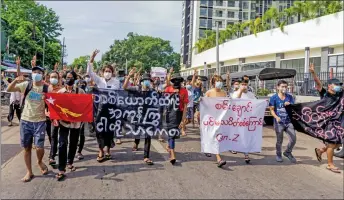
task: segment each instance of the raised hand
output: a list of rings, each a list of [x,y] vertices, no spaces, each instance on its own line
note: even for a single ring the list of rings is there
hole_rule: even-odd
[[[197,76],[198,73],[196,68],[194,71],[194,76]]]
[[[229,69],[226,74],[227,77],[230,77],[230,74]]]
[[[59,62],[56,62],[54,66],[54,71],[57,71],[58,70]]]
[[[36,67],[36,62],[37,60],[36,55],[34,55],[31,61],[31,65],[33,67],[31,68]]]
[[[16,59],[16,65],[19,66],[20,66],[21,62],[21,58],[18,56]]]
[[[309,70],[310,73],[314,73],[315,72],[314,65],[313,63],[310,63]]]
[[[15,81],[17,82],[21,82],[25,80],[25,79],[23,75],[19,75],[21,76],[16,77]]]
[[[134,66],[130,71],[128,75],[130,76],[128,77],[130,77],[134,75],[136,71],[136,68]]]
[[[93,63],[94,59],[96,56],[100,51],[97,49],[93,51],[90,59],[90,63]]]
[[[169,71],[170,75],[171,73],[172,75],[174,70],[172,66]]]

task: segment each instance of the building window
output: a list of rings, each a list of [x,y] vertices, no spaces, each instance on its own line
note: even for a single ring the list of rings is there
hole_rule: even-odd
[[[227,14],[228,18],[235,18],[235,12],[231,11],[228,11],[228,16]]]
[[[216,25],[217,22],[219,24],[219,28],[223,28],[223,22],[221,21],[215,21],[215,23],[213,23],[215,29]]]
[[[249,9],[249,2],[248,1],[244,1],[242,2],[243,6],[243,9]]]
[[[248,20],[249,16],[248,18],[248,12],[243,12],[243,18],[244,20]]]
[[[229,0],[228,3],[228,7],[235,7],[235,1],[233,0]]]
[[[256,16],[255,12],[251,12],[250,17],[250,19],[255,19],[256,17]]]
[[[205,16],[206,18],[207,14],[207,8],[200,8],[200,16]]]
[[[205,27],[206,29],[207,25],[207,20],[205,19],[200,19],[200,27]]]
[[[201,0],[201,5],[203,6],[207,6],[207,2],[209,1],[206,0]]]
[[[234,22],[228,21],[227,23],[227,27],[229,25],[234,25]]]
[[[265,62],[255,63],[243,64],[242,67],[242,71],[246,71],[255,69],[266,68],[275,68],[275,61],[271,61],[269,62]]]
[[[223,17],[223,11],[219,10],[216,10],[215,12],[215,16],[218,17]]]
[[[223,0],[217,0],[215,5],[218,6],[223,6]]]
[[[332,56],[329,56],[329,72],[331,69],[332,68],[334,75],[335,78],[342,79],[344,78],[344,63],[343,58],[344,60],[344,55],[336,55]],[[335,73],[341,73],[340,75]]]
[[[251,2],[251,10],[254,10],[256,8],[256,4]]]
[[[199,30],[199,37],[203,38],[204,36],[205,38],[205,34],[204,31],[206,30],[200,29]]]

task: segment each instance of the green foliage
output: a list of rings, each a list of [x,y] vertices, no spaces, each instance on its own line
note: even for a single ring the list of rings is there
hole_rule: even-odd
[[[228,25],[225,30],[221,30],[219,34],[219,44],[223,43],[229,40],[244,36],[244,30],[248,27],[251,34],[257,35],[257,33],[265,31],[270,29],[271,22],[283,32],[284,32],[284,26],[290,23],[291,18],[298,17],[301,21],[305,21],[309,20],[326,15],[335,13],[343,11],[343,1],[325,0],[327,1],[295,1],[293,6],[284,10],[280,12],[274,7],[269,8],[263,15],[262,17],[257,17],[256,19],[234,24],[235,25]],[[216,46],[216,32],[209,30],[210,34],[206,34],[206,38],[201,38],[196,42],[194,47],[197,51],[199,53],[212,48]]]
[[[3,28],[4,28],[10,40],[10,53],[13,53],[21,57],[21,65],[25,67],[30,68],[32,56],[37,54],[37,65],[42,65],[43,45],[44,37],[46,42],[45,49],[45,65],[52,69],[54,64],[60,60],[61,52],[60,42],[57,39],[63,29],[59,22],[59,18],[54,11],[32,0],[21,1],[5,0],[1,10],[1,17],[6,23]]]
[[[102,58],[102,62],[116,63],[116,65],[123,69],[125,69],[127,59],[128,70],[133,67],[139,68],[142,67],[142,71],[150,71],[151,67],[167,67],[165,68],[173,67],[175,71],[179,72],[180,66],[180,54],[174,52],[172,46],[170,45],[170,41],[163,40],[163,39],[150,36],[139,35],[135,33],[129,32],[126,39],[120,40],[115,40],[113,44],[110,46],[110,50],[104,54]]]
[[[267,96],[269,96],[267,95],[271,93],[270,90],[261,88],[259,88],[257,92],[258,97],[259,96],[264,96],[262,97]]]
[[[90,59],[90,56],[88,55],[86,56],[81,56],[77,58],[74,59],[71,65],[71,66],[76,67],[79,69],[80,67],[84,70],[86,70],[87,64]]]

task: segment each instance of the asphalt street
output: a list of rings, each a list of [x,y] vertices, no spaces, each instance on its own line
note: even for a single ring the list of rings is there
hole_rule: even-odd
[[[45,176],[40,175],[36,162],[35,154],[33,154],[33,167],[36,177],[29,183],[23,183],[19,180],[26,174],[22,153],[19,146],[19,134],[18,126],[10,127],[2,127],[2,152],[6,162],[2,162],[2,175],[1,180],[2,198],[7,199],[132,199],[140,198],[147,199],[239,199],[343,199],[343,173],[336,174],[326,170],[326,156],[323,157],[323,163],[319,163],[314,157],[314,148],[322,145],[320,142],[303,134],[297,134],[297,143],[294,149],[294,155],[297,160],[297,164],[291,164],[286,158],[282,164],[275,161],[275,134],[270,127],[264,127],[263,146],[261,153],[251,154],[251,164],[245,164],[243,154],[224,153],[223,158],[229,162],[223,169],[217,168],[214,156],[209,158],[200,153],[200,146],[199,129],[190,127],[187,129],[188,136],[177,140],[176,146],[177,156],[177,166],[172,166],[168,161],[168,155],[164,148],[166,144],[153,139],[152,144],[151,158],[156,164],[152,166],[148,166],[143,163],[143,140],[137,153],[132,151],[133,140],[125,139],[123,144],[116,146],[112,153],[114,159],[100,164],[96,161],[97,145],[94,138],[88,137],[83,152],[86,159],[79,161],[75,160],[76,172],[67,172],[67,178],[61,182],[57,182],[54,176],[57,171],[49,167],[50,173]],[[343,170],[343,159],[336,158],[335,164]],[[286,136],[283,146],[284,150],[288,140]],[[15,150],[9,150],[11,145],[16,146]],[[46,141],[46,153],[50,150]],[[44,160],[48,162],[47,153]]]

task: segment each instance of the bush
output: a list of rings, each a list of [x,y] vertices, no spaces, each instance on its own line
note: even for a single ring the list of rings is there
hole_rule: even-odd
[[[257,95],[260,96],[266,96],[271,93],[270,90],[266,89],[264,89],[260,88],[259,90],[258,88]]]

